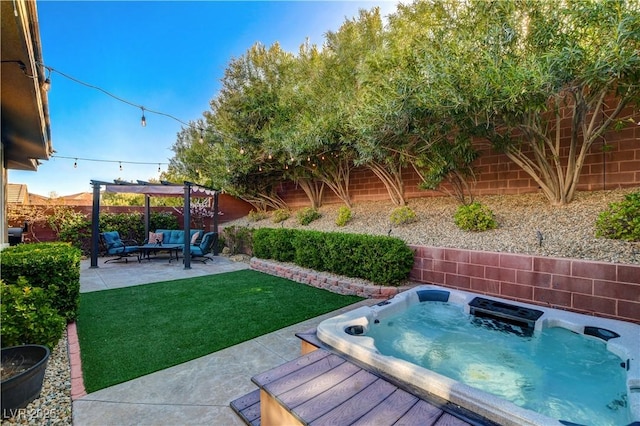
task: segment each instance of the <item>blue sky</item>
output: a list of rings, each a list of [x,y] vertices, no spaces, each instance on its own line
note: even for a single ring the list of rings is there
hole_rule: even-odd
[[[46,65],[81,81],[98,87],[134,104],[174,116],[186,122],[200,118],[218,92],[225,69],[231,58],[240,56],[257,41],[268,46],[278,41],[284,49],[295,52],[307,37],[313,44],[322,44],[325,32],[337,30],[345,19],[357,16],[358,10],[379,6],[383,16],[394,13],[397,1],[252,1],[223,2],[219,1],[143,1],[139,2],[51,1],[42,0],[37,3],[43,58]],[[53,158],[42,163],[37,172],[9,171],[9,182],[27,184],[30,193],[48,196],[53,192],[63,195],[92,191],[90,180],[146,180],[159,177],[158,166],[164,171],[172,153],[171,148],[182,125],[167,117],[146,112],[147,127],[140,126],[141,110],[116,100],[97,90],[81,85],[53,71],[49,94],[52,140],[56,155],[73,159]],[[120,172],[118,161],[153,163],[149,165],[123,164]],[[116,163],[87,161],[81,158],[111,161]]]

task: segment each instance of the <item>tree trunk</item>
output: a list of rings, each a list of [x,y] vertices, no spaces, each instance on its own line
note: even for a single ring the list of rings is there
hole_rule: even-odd
[[[366,165],[384,184],[391,200],[395,205],[402,206],[406,205],[406,201],[404,195],[404,184],[402,176],[402,167],[399,165],[395,167],[388,167],[383,164],[374,161]]]

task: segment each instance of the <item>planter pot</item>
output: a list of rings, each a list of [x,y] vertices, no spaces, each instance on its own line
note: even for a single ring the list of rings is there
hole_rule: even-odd
[[[50,353],[48,347],[37,345],[23,345],[11,347],[1,349],[2,380],[0,384],[2,417],[5,418],[14,416],[19,408],[22,408],[39,396],[41,390],[45,372]],[[7,371],[17,367],[20,372],[7,378]]]

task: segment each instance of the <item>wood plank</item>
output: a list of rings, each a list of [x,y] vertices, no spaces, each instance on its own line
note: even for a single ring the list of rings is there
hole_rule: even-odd
[[[273,381],[261,387],[266,391],[277,397],[283,393],[305,384],[311,380],[328,372],[340,365],[346,363],[346,360],[336,355],[330,355],[283,376],[278,378],[272,377]]]
[[[350,425],[357,420],[373,409],[392,394],[398,388],[383,379],[379,378],[370,385],[363,389],[351,398],[345,401],[328,413],[313,421],[309,424],[316,426]]]
[[[298,370],[305,366],[332,355],[328,352],[323,350],[317,350],[295,359],[277,367],[275,367],[265,372],[252,377],[252,381],[259,386],[263,386],[288,374]]]
[[[248,425],[255,426],[259,426],[261,417],[260,408],[260,390],[256,389],[248,394],[241,397],[231,402],[230,406],[243,421]]]
[[[310,422],[328,412],[347,399],[358,393],[365,388],[378,379],[375,375],[361,369],[347,380],[340,383],[310,400],[298,406],[294,410],[298,417]]]
[[[231,402],[233,405],[239,409],[243,409],[252,405],[259,402],[260,396],[259,389],[255,389],[255,390]]]
[[[362,369],[349,362],[345,362],[331,370],[299,386],[279,395],[278,399],[292,409],[315,397],[321,393],[328,390],[357,373]]]
[[[446,414],[439,408],[434,406],[423,400],[419,400],[410,410],[397,420],[394,426],[429,426],[434,425],[443,414]]]
[[[351,425],[352,426],[388,425],[392,425],[415,405],[421,399],[401,389],[396,389],[390,396]]]

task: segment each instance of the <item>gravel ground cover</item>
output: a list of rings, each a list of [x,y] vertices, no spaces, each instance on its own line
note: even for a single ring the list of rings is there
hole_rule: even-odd
[[[640,187],[606,191],[580,192],[571,204],[561,207],[551,207],[542,194],[479,196],[478,200],[492,209],[500,227],[491,231],[476,233],[462,231],[455,226],[453,217],[458,205],[451,197],[440,197],[409,200],[408,205],[417,213],[417,222],[398,226],[391,225],[389,217],[395,206],[389,202],[376,202],[358,203],[352,208],[353,218],[344,228],[334,224],[341,204],[320,207],[321,218],[306,226],[299,225],[294,214],[284,222],[275,225],[270,219],[252,222],[245,217],[222,226],[273,227],[283,227],[339,232],[363,233],[394,236],[402,239],[409,244],[528,254],[634,264],[640,264],[640,244],[595,237],[595,222],[598,215],[608,207],[609,203],[621,201],[627,193],[637,191]],[[41,395],[14,418],[2,421],[2,424],[39,425],[72,425],[70,371],[66,334],[51,353]],[[540,245],[537,230],[544,238]]]
[[[499,225],[497,229],[478,233],[463,231],[456,227],[453,218],[458,205],[452,197],[435,197],[409,200],[408,205],[417,213],[417,222],[398,226],[391,224],[389,217],[395,206],[389,202],[374,202],[358,203],[352,208],[353,218],[344,228],[334,224],[341,204],[320,207],[321,218],[306,226],[299,225],[294,212],[290,218],[276,225],[269,218],[254,222],[244,218],[224,224],[223,226],[272,227],[284,227],[314,230],[389,235],[401,238],[409,244],[537,255],[555,257],[584,259],[608,262],[640,264],[640,244],[595,237],[595,223],[598,215],[608,207],[609,203],[623,200],[625,194],[640,190],[640,187],[614,190],[577,193],[574,201],[568,205],[560,207],[551,206],[543,195],[538,193],[519,195],[499,195],[479,197],[475,200],[491,208]],[[543,239],[540,245],[538,230]]]

